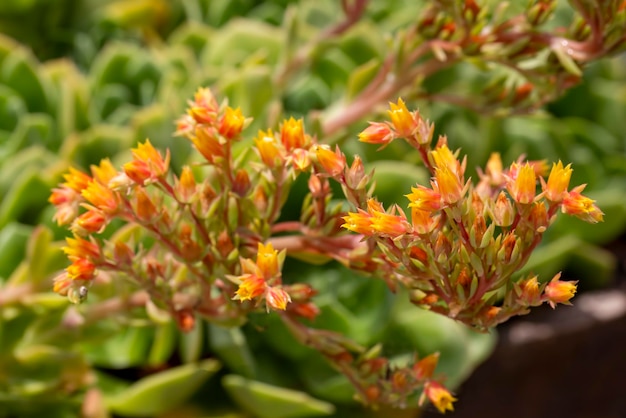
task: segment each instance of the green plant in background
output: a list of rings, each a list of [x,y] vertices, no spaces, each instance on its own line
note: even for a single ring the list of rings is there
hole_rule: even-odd
[[[489,113],[527,113],[580,80],[576,67],[623,48],[623,4],[607,1],[595,9],[574,1],[575,16],[561,3],[541,1],[499,9],[488,2],[434,2],[427,7],[410,2],[345,2],[343,17],[336,1],[304,2],[292,7],[286,2],[171,1],[161,25],[154,28],[154,10],[139,1],[99,2],[98,8],[85,0],[81,14],[86,24],[70,35],[32,37],[39,42],[66,42],[55,54],[68,53],[85,72],[84,76],[68,61],[37,62],[26,49],[3,37],[0,49],[1,136],[0,167],[2,190],[0,245],[2,257],[3,364],[10,364],[2,400],[15,414],[77,410],[86,387],[99,387],[88,392],[89,406],[103,389],[110,410],[129,415],[142,414],[142,395],[177,390],[170,403],[152,403],[154,415],[184,401],[217,369],[214,364],[163,375],[157,373],[135,387],[93,369],[148,371],[216,356],[238,375],[222,379],[234,400],[255,412],[268,402],[297,416],[327,413],[329,406],[279,388],[293,386],[339,405],[349,405],[353,396],[348,382],[328,367],[315,353],[282,343],[289,335],[274,315],[253,315],[248,325],[225,332],[217,326],[197,323],[189,333],[179,334],[168,317],[159,317],[157,309],[134,310],[130,320],[127,310],[147,304],[141,295],[115,303],[108,300],[114,293],[131,291],[124,286],[92,288],[89,304],[80,308],[81,315],[47,293],[52,272],[63,267],[59,240],[64,232],[51,224],[52,210],[46,203],[48,191],[69,165],[85,168],[109,156],[117,167],[128,159],[130,147],[149,136],[158,149],[170,148],[175,172],[188,162],[189,149],[183,141],[168,141],[174,119],[197,86],[210,84],[254,118],[252,129],[277,125],[283,114],[303,115],[323,142],[344,141],[364,127],[350,123],[373,112],[397,95],[422,100],[421,106],[468,154],[468,171],[485,162],[492,151],[499,151],[508,162],[525,152],[531,159],[574,161],[574,183],[586,182],[607,214],[607,223],[581,235],[582,227],[558,220],[545,237],[550,244],[527,266],[549,278],[572,259],[590,269],[599,265],[608,277],[613,263],[598,247],[590,247],[603,257],[574,258],[582,241],[571,241],[572,231],[587,243],[602,243],[624,230],[621,173],[620,117],[609,117],[621,103],[612,104],[610,77],[618,76],[619,65],[588,81],[607,80],[601,89],[592,84],[575,89],[576,95],[588,89],[596,107],[595,121],[611,131],[603,136],[594,124],[580,142],[571,140],[566,122],[523,118],[479,119],[471,112],[458,112],[458,105]],[[283,275],[301,274],[321,293],[314,299],[321,312],[315,326],[342,332],[366,347],[381,339],[398,354],[442,352],[438,371],[445,373],[452,388],[487,354],[492,340],[488,335],[476,335],[443,318],[380,297],[382,283],[353,279],[350,271],[331,265],[313,267],[288,259]],[[420,155],[396,141],[377,154],[351,140],[341,144],[347,154],[359,153],[377,173],[377,195],[386,206],[402,201],[411,184],[428,184],[428,172],[416,164]],[[297,219],[308,184],[296,181],[283,212],[284,219]],[[572,55],[559,56],[551,41],[576,40]],[[206,403],[225,407],[216,378],[206,383],[217,395]],[[41,13],[42,0],[20,8],[54,20],[55,14]],[[360,300],[375,300],[379,310],[363,309]],[[276,364],[287,361],[296,375],[286,375]],[[26,246],[35,224],[44,222],[52,233],[38,228]],[[42,329],[70,329],[37,338]],[[181,387],[186,371],[199,378]],[[556,26],[572,23],[570,29],[554,35]],[[311,262],[316,258],[294,251],[293,255]],[[38,356],[29,357],[19,353],[33,347]],[[547,138],[537,145],[547,130],[562,142]],[[264,383],[245,380],[262,375]],[[600,137],[608,147],[592,145]],[[33,370],[49,370],[36,379]],[[7,31],[25,42],[29,38]],[[67,393],[77,394],[69,403]],[[529,126],[537,126],[531,138]]]

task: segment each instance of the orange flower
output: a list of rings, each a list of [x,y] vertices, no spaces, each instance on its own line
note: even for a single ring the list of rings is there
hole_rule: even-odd
[[[365,130],[359,133],[358,137],[361,142],[376,144],[387,144],[391,142],[394,138],[393,132],[390,127],[387,123],[375,122],[369,122],[370,124]]]
[[[595,205],[595,201],[581,194],[586,185],[582,185],[575,188],[570,192],[564,194],[561,206],[562,212],[568,214],[575,216],[584,221],[591,223],[597,223],[603,221],[603,212]]]
[[[510,226],[513,222],[515,213],[513,206],[510,201],[507,197],[504,191],[501,191],[498,196],[496,200],[492,210],[493,216],[494,221],[497,226],[506,227]]]
[[[281,128],[281,141],[286,150],[291,151],[297,148],[306,148],[309,142],[304,132],[303,120],[301,119],[296,120],[292,117],[289,118],[291,119],[283,121]]]
[[[117,171],[113,166],[110,160],[107,158],[100,161],[99,165],[91,165],[91,171],[94,178],[104,185],[108,185],[109,181],[113,178],[118,175]]]
[[[410,201],[409,207],[429,212],[433,212],[442,208],[441,200],[441,195],[434,190],[420,185],[411,188],[412,193],[405,195]]]
[[[91,181],[81,194],[91,204],[102,211],[107,214],[111,214],[117,211],[118,207],[118,200],[115,194],[112,190],[96,181]]]
[[[571,165],[569,163],[565,168],[560,160],[555,165],[554,163],[547,182],[543,184],[546,198],[551,201],[556,202],[561,202],[564,195],[567,191],[572,173]]]
[[[408,232],[409,228],[406,219],[402,216],[395,215],[376,211],[372,214],[371,229],[381,234],[389,235],[392,237],[397,237]]]
[[[256,264],[261,274],[265,280],[267,280],[278,275],[280,271],[280,265],[278,257],[278,251],[275,250],[271,242],[270,242],[265,245],[261,243],[258,244],[257,259]]]
[[[264,294],[266,290],[267,286],[266,282],[261,278],[257,276],[253,275],[247,275],[239,285],[233,300],[241,300],[239,301],[251,300],[260,296]]]
[[[53,189],[48,201],[54,205],[56,209],[53,219],[60,226],[69,224],[78,216],[79,210],[79,206],[81,199],[79,193],[67,186],[63,185],[62,187]]]
[[[464,174],[461,164],[452,152],[444,142],[442,145],[438,146],[430,152],[430,154],[433,160],[435,167],[440,168],[445,168],[449,169],[452,173],[460,177]]]
[[[68,245],[62,248],[63,252],[72,260],[80,258],[87,258],[96,259],[100,257],[100,250],[97,244],[91,241],[78,237],[71,238],[67,236],[66,241]]]
[[[67,276],[73,280],[90,280],[93,278],[95,270],[95,265],[90,261],[84,258],[76,258],[71,265],[66,268]]]
[[[373,235],[372,224],[372,216],[369,214],[359,209],[357,213],[352,212],[348,212],[348,215],[343,217],[344,223],[342,227],[357,233],[365,235]]]
[[[210,89],[206,88],[201,88],[195,93],[193,102],[190,103],[190,107],[188,111],[189,115],[194,119],[196,123],[212,125],[216,122],[217,115],[219,107]]]
[[[146,167],[150,174],[150,177],[160,177],[167,173],[169,167],[170,157],[169,151],[166,153],[165,160],[161,155],[152,145],[148,139],[143,144],[139,143],[137,147],[131,150],[134,157],[133,163],[140,166],[142,162]]]
[[[431,232],[435,226],[437,218],[432,216],[432,212],[426,211],[413,207],[411,210],[411,220],[412,226],[415,232],[419,234],[426,234]]]
[[[197,187],[193,172],[190,167],[186,165],[187,166],[183,166],[177,188],[178,196],[182,202],[189,203],[192,198],[196,192]]]
[[[159,212],[154,204],[146,192],[144,188],[138,187],[136,190],[136,197],[134,207],[137,217],[141,221],[145,222],[149,222],[153,221]]]
[[[63,296],[67,296],[68,292],[73,281],[68,275],[66,271],[56,276],[53,280],[53,291],[58,294]]]
[[[225,156],[225,144],[221,143],[217,135],[215,129],[202,126],[197,126],[195,133],[196,135],[191,137],[192,142],[196,148],[206,159],[210,163],[214,163],[216,158],[220,158]]]
[[[537,276],[522,281],[517,285],[519,289],[519,299],[526,305],[533,306],[537,304],[540,300],[540,293],[539,284],[537,280]]]
[[[399,98],[396,104],[390,102],[390,109],[388,112],[393,126],[397,134],[397,136],[407,138],[412,136],[418,126],[413,114],[409,112],[403,100]]]
[[[91,180],[91,177],[84,173],[70,166],[69,172],[64,175],[65,182],[63,185],[79,193],[86,188]]]
[[[536,176],[533,167],[528,163],[527,163],[520,167],[514,162],[511,167],[511,173],[515,173],[508,185],[508,189],[513,199],[517,202],[523,204],[528,204],[534,201],[536,189]]]
[[[447,205],[452,205],[459,201],[463,197],[464,191],[464,187],[460,177],[447,167],[438,167],[435,171],[435,182],[438,191],[441,196],[442,202]]]
[[[438,363],[439,357],[439,353],[433,353],[423,358],[413,365],[413,370],[417,379],[420,380],[430,379],[433,375],[435,369]]]
[[[298,170],[303,172],[307,170],[311,164],[311,157],[309,151],[304,149],[300,148],[292,151],[291,158],[293,162],[293,166]]]
[[[145,185],[143,184],[153,176],[147,164],[141,161],[134,160],[123,165],[123,169],[125,174],[134,182],[140,185]]]
[[[262,160],[264,164],[271,168],[275,167],[279,159],[280,154],[280,150],[276,139],[271,129],[266,132],[259,130],[257,137],[254,140],[257,149]]]
[[[291,302],[291,299],[289,295],[283,288],[277,287],[268,287],[266,294],[266,300],[268,311],[270,307],[276,310],[286,310],[287,304]]]
[[[544,296],[552,308],[554,309],[557,303],[571,305],[570,300],[575,294],[577,289],[576,285],[578,281],[559,281],[561,273],[558,273],[547,285],[544,291]]]
[[[345,157],[341,152],[337,146],[335,152],[334,152],[327,148],[322,146],[315,146],[315,155],[318,162],[330,176],[334,177],[340,175],[343,171],[345,167],[346,162]]]
[[[240,108],[232,109],[231,107],[227,107],[221,119],[220,124],[218,130],[221,135],[229,139],[233,139],[239,135],[243,129],[245,125],[245,118],[242,113]]]
[[[439,411],[440,413],[444,413],[448,410],[453,411],[453,402],[457,400],[457,399],[453,397],[449,391],[439,383],[431,381],[428,381],[424,387],[424,394],[430,401]]]
[[[84,213],[75,220],[75,229],[78,230],[73,232],[81,232],[82,234],[93,233],[99,233],[103,231],[106,224],[106,218],[99,210],[92,209]]]

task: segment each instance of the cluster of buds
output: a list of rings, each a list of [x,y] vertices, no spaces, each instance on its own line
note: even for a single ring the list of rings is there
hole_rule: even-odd
[[[440,137],[435,146],[431,148],[434,126],[423,120],[418,112],[410,112],[401,99],[389,109],[390,122],[374,122],[359,135],[363,142],[385,145],[399,137],[417,149],[432,177],[429,185],[416,185],[407,196],[409,216],[397,205],[386,211],[380,202],[364,194],[364,190],[353,189],[345,180],[347,171],[334,177],[353,195],[357,210],[344,216],[344,228],[363,235],[377,244],[370,256],[377,259],[376,265],[387,265],[385,279],[394,285],[399,284],[409,289],[413,303],[455,319],[481,330],[485,330],[515,315],[526,313],[528,308],[546,302],[553,306],[558,303],[567,303],[576,291],[575,282],[559,281],[560,275],[541,285],[535,276],[518,281],[514,280],[515,275],[525,264],[559,211],[592,223],[602,221],[603,214],[591,199],[581,194],[585,185],[569,189],[572,168],[559,162],[554,164],[546,180],[547,166],[543,161],[516,161],[505,169],[498,154],[492,155],[484,171],[479,171],[480,181],[475,185],[465,177],[466,161],[450,150],[445,137]]]
[[[71,263],[55,280],[54,290],[76,302],[84,301],[92,281],[123,277],[148,293],[154,306],[174,318],[182,330],[189,330],[198,316],[219,324],[234,326],[242,324],[250,313],[263,309],[275,312],[301,342],[318,350],[355,385],[357,395],[363,402],[401,405],[419,389],[440,411],[451,410],[454,398],[433,375],[438,356],[429,356],[401,368],[393,368],[378,349],[367,349],[338,334],[305,325],[303,319],[314,323],[320,309],[314,303],[315,290],[306,283],[283,282],[282,267],[286,255],[336,260],[353,269],[384,278],[393,290],[399,285],[409,288],[413,303],[483,330],[541,303],[567,303],[575,291],[575,284],[554,279],[543,285],[534,277],[515,282],[511,276],[523,266],[559,210],[590,222],[601,221],[602,213],[579,187],[568,190],[572,168],[557,163],[544,181],[545,164],[516,161],[506,171],[497,155],[492,156],[476,187],[465,177],[466,161],[450,150],[444,137],[431,149],[434,128],[416,112],[409,112],[401,99],[390,107],[390,122],[373,123],[359,135],[362,141],[383,145],[401,137],[418,150],[433,178],[428,186],[418,185],[408,194],[410,217],[396,204],[389,210],[371,196],[370,180],[358,156],[349,165],[338,146],[333,150],[305,132],[303,120],[284,120],[277,133],[262,130],[248,143],[253,152],[237,152],[236,146],[249,122],[240,110],[218,103],[209,89],[199,89],[177,126],[177,134],[187,139],[203,158],[182,168],[178,176],[170,166],[169,152],[161,153],[148,140],[132,150],[133,159],[116,170],[108,159],[90,168],[90,173],[71,168],[49,199],[58,208],[54,219],[73,233],[64,249]],[[307,174],[309,191],[299,220],[282,220],[281,211],[295,177]],[[331,207],[330,178],[338,181],[356,212],[343,213],[341,203]],[[495,296],[501,288],[506,292],[499,305]],[[538,178],[542,192],[536,194]]]

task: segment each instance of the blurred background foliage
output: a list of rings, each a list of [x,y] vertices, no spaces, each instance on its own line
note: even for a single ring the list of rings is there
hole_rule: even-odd
[[[411,24],[423,6],[409,0],[372,0],[362,19],[342,35],[317,42],[319,32],[342,20],[338,1],[170,0],[14,0],[0,2],[0,380],[0,417],[75,417],[79,408],[87,417],[122,416],[251,417],[366,416],[353,401],[349,381],[328,367],[319,354],[297,345],[276,317],[260,313],[242,328],[224,329],[200,321],[191,333],[183,334],[155,311],[134,308],[130,285],[113,280],[90,291],[90,303],[76,307],[51,292],[53,274],[65,266],[61,249],[63,234],[53,223],[47,196],[70,165],[84,169],[108,156],[117,166],[129,157],[131,147],[147,137],[161,149],[170,148],[177,169],[191,157],[186,142],[172,138],[174,122],[198,86],[211,86],[255,120],[249,131],[275,125],[284,115],[304,116],[314,132],[321,114],[331,114],[335,105],[356,95],[373,77],[389,48],[390,34]],[[606,214],[605,223],[591,228],[574,219],[559,219],[527,266],[547,280],[559,270],[574,272],[584,289],[609,286],[618,262],[606,246],[623,236],[626,224],[626,62],[623,56],[594,63],[585,70],[583,82],[534,115],[495,117],[441,102],[418,99],[416,106],[469,157],[469,167],[483,166],[491,152],[500,152],[506,165],[523,154],[531,158],[574,163],[573,183],[588,183],[588,191]],[[445,318],[406,306],[402,297],[392,297],[381,282],[365,279],[335,265],[311,266],[290,259],[283,275],[303,275],[321,291],[316,301],[323,310],[316,326],[342,332],[364,345],[384,341],[386,350],[399,362],[416,350],[421,356],[441,351],[438,373],[446,375],[451,386],[457,385],[490,353],[494,335],[476,334]],[[399,141],[380,152],[355,140],[355,134],[366,126],[364,121],[323,140],[342,141],[345,153],[358,153],[377,174],[377,194],[383,202],[404,204],[410,185],[428,180],[415,155]],[[461,86],[469,92],[481,90],[486,75],[464,62],[423,80],[420,88],[430,93]],[[298,184],[283,216],[297,218],[306,183]],[[403,416],[400,411],[368,411],[373,416]],[[293,64],[302,48],[308,48],[308,62]],[[559,8],[552,25],[568,18],[565,8]]]

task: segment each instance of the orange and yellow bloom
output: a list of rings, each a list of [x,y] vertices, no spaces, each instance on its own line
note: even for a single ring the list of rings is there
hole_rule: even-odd
[[[390,110],[388,110],[392,125],[394,128],[398,137],[410,138],[413,135],[418,125],[413,113],[409,112],[403,100],[400,97],[396,103],[390,103]]]
[[[568,188],[572,172],[571,163],[564,167],[561,161],[559,159],[558,163],[554,163],[547,182],[544,185],[544,192],[547,199],[553,202],[561,202]]]
[[[569,193],[565,193],[561,205],[562,212],[568,214],[575,216],[584,221],[591,223],[597,223],[603,221],[603,212],[595,205],[595,201],[581,194],[585,187],[584,184],[573,189]]]
[[[515,162],[511,167],[511,173],[513,173],[513,178],[509,181],[508,188],[513,199],[520,204],[528,204],[534,201],[536,190],[536,176],[535,171],[531,165],[527,163],[520,167]]]
[[[556,304],[570,304],[570,299],[574,297],[577,289],[576,285],[578,281],[560,281],[561,273],[558,273],[547,285],[544,290],[544,296],[553,309],[556,307]]]
[[[457,400],[445,387],[438,383],[433,381],[428,381],[424,387],[424,394],[437,409],[440,413],[444,413],[449,410],[450,411],[454,410],[453,406],[453,402]]]

